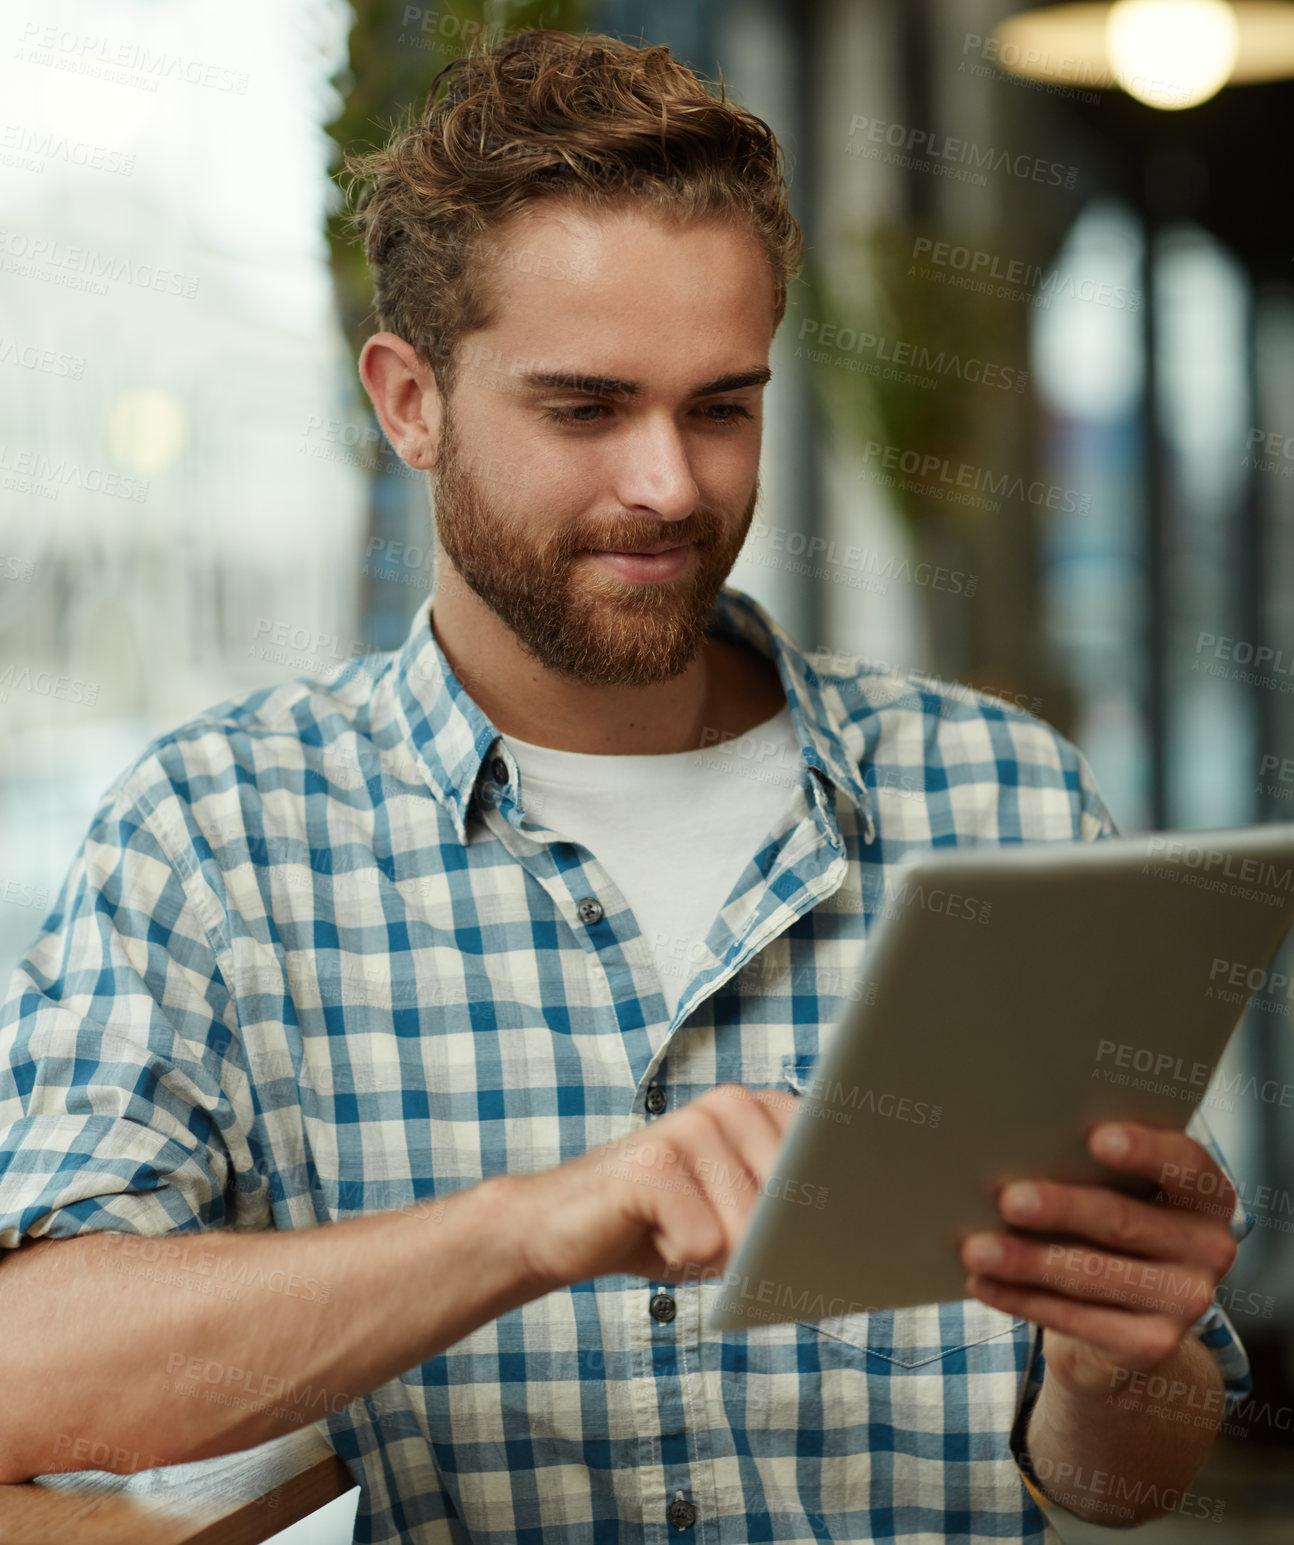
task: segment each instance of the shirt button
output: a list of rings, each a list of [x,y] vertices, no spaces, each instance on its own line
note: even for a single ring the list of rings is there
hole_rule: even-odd
[[[507,764],[501,757],[495,756],[489,763],[490,774],[496,784],[503,786],[507,784],[509,780]]]
[[[657,1293],[650,1302],[650,1312],[657,1321],[666,1325],[676,1317],[676,1303],[672,1297],[664,1293]]]
[[[688,1529],[693,1525],[697,1516],[697,1508],[680,1495],[670,1503],[667,1512],[668,1519],[673,1526],[681,1531]]]
[[[594,925],[601,921],[604,914],[602,906],[595,897],[586,897],[577,902],[577,912],[581,921],[587,925]]]
[[[659,1115],[666,1109],[667,1097],[664,1090],[657,1085],[653,1084],[649,1087],[645,1099],[646,1110],[652,1115]]]

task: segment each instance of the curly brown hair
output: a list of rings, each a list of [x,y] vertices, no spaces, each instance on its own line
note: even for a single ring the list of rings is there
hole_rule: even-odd
[[[382,150],[349,153],[343,171],[350,197],[349,229],[362,241],[374,280],[374,305],[381,328],[404,338],[430,366],[442,395],[452,391],[460,335],[489,324],[492,299],[482,273],[481,239],[524,205],[557,196],[600,211],[640,200],[667,218],[747,222],[767,259],[774,286],[774,328],[783,320],[788,282],[799,272],[802,231],[789,209],[781,148],[768,124],[726,98],[711,95],[702,79],[661,45],[638,47],[605,35],[529,29],[454,61],[436,76],[421,114],[412,111]]]

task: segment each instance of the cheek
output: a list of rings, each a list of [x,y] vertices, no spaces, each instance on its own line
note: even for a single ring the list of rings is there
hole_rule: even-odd
[[[757,425],[746,425],[723,436],[708,437],[705,443],[699,446],[693,460],[694,470],[699,484],[708,485],[729,504],[739,500],[753,484],[759,469],[761,436]]]
[[[696,482],[706,503],[722,510],[731,510],[734,518],[745,512],[760,471],[760,450],[732,445],[696,467]]]
[[[615,492],[620,459],[608,438],[596,444],[590,439],[581,445],[574,431],[564,440],[559,429],[553,434],[527,446],[524,453],[529,487],[532,494],[554,518],[575,518],[619,508]]]
[[[465,472],[488,502],[501,511],[523,516],[542,512],[547,519],[563,519],[588,507],[600,488],[598,465],[593,457],[536,430],[531,423],[501,416],[497,423],[477,422],[470,438],[461,435],[457,450]]]

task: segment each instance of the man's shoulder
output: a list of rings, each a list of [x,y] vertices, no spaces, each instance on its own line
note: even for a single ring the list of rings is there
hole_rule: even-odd
[[[356,787],[380,762],[363,711],[373,703],[377,687],[395,657],[388,652],[353,659],[318,677],[303,676],[233,694],[213,703],[149,740],[112,782],[102,802],[120,812],[131,805],[147,813],[166,800],[194,804],[220,796],[262,798],[272,790],[288,788],[303,796],[311,791],[310,774],[322,775],[329,786]]]
[[[1116,827],[1085,757],[1075,744],[1037,713],[1041,702],[998,694],[878,660],[823,651],[805,656],[809,672],[849,754],[859,767],[865,784],[878,788],[919,789],[932,794],[956,785],[994,788],[996,801],[1021,802],[1023,788],[1031,789],[1025,812],[1030,830],[1054,827],[1058,811],[1063,812],[1062,825],[1085,838],[1114,834]]]
[[[1054,736],[1059,733],[1040,716],[1041,698],[993,692],[871,657],[819,649],[804,656],[819,687],[835,697],[842,710],[855,719],[884,713],[896,719],[913,715],[946,725],[967,725],[990,720],[1004,720]]]

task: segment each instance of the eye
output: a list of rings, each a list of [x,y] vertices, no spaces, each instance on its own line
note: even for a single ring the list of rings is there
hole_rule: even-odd
[[[567,427],[596,424],[602,415],[611,410],[605,403],[589,402],[569,408],[549,407],[544,409],[545,417],[554,422]],[[699,410],[706,422],[722,428],[737,427],[743,422],[752,420],[752,415],[745,407],[734,403],[712,403]]]
[[[598,415],[607,410],[604,404],[596,403],[585,403],[570,409],[558,408],[548,408],[544,409],[546,417],[560,424],[567,425],[591,424],[597,422],[597,417],[582,418],[575,415],[587,413]]]
[[[750,420],[752,416],[747,409],[738,404],[726,403],[709,404],[706,410],[708,414],[716,411],[733,415],[729,417],[710,419],[714,423],[726,426],[735,426],[744,420]]]

